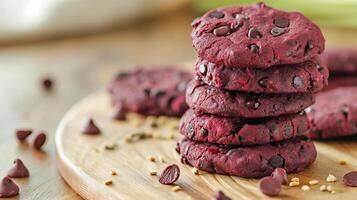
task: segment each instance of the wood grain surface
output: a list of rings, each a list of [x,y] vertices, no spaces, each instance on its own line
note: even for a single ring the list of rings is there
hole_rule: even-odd
[[[181,164],[179,156],[175,151],[176,142],[180,137],[177,128],[179,120],[158,120],[159,128],[151,128],[152,117],[147,118],[136,116],[129,117],[127,121],[113,121],[111,117],[112,111],[108,95],[104,92],[99,92],[85,99],[71,109],[65,116],[60,124],[56,134],[56,142],[59,164],[59,169],[63,177],[73,189],[86,199],[134,199],[182,199],[211,199],[217,190],[222,190],[233,199],[267,199],[260,191],[257,186],[258,180],[219,175],[213,175],[206,173],[199,175],[194,175],[191,167]],[[316,142],[318,153],[317,161],[304,172],[297,174],[290,174],[289,178],[300,177],[300,187],[290,187],[284,186],[281,195],[275,199],[336,199],[353,200],[357,194],[357,188],[345,187],[342,183],[342,176],[346,173],[357,168],[357,137],[350,140],[333,142]],[[176,184],[181,187],[183,191],[175,192],[171,191],[173,186],[160,185],[157,176],[150,176],[149,172],[154,169],[159,173],[168,165],[173,163],[178,164],[181,170],[181,176]],[[80,130],[89,117],[93,117],[103,132],[99,135],[83,135]],[[136,133],[156,134],[156,137],[128,143],[125,139]],[[319,180],[320,184],[311,186],[311,191],[301,191],[301,185],[306,184],[311,180]],[[337,193],[322,192],[318,189],[323,184],[330,185]],[[329,173],[336,176],[338,181],[334,183],[329,183],[325,180]],[[148,156],[153,156],[158,160],[154,162],[146,160]],[[106,150],[105,146],[112,146],[119,145],[113,150]],[[343,166],[339,164],[339,160],[346,160],[348,164]],[[109,179],[114,183],[108,186],[103,183]],[[114,176],[110,175],[112,170],[118,171],[118,175]],[[158,157],[164,157],[165,163],[159,162]],[[173,135],[175,139],[168,139]]]

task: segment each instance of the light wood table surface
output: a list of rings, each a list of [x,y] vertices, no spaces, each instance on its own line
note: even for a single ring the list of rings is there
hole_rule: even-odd
[[[90,93],[106,86],[109,80],[120,70],[130,70],[138,64],[148,65],[178,63],[184,63],[195,59],[195,54],[191,45],[190,33],[193,16],[185,12],[179,12],[169,16],[163,16],[158,20],[125,28],[119,31],[102,34],[29,44],[4,47],[0,48],[0,177],[3,177],[11,166],[14,159],[21,158],[30,170],[31,175],[29,179],[16,180],[20,187],[20,195],[13,199],[81,199],[66,184],[60,176],[56,168],[56,154],[54,144],[54,133],[59,121],[67,110],[76,102]],[[32,128],[36,132],[43,131],[47,132],[49,140],[44,147],[44,152],[33,151],[28,145],[19,145],[14,136],[15,129],[25,127]],[[55,84],[54,91],[50,93],[42,92],[41,87],[41,79],[45,76],[53,77]],[[341,37],[333,32],[329,35],[333,38],[331,44],[339,44],[351,41],[347,38],[353,38],[356,33],[352,31]]]
[[[169,16],[165,15],[156,20],[126,28],[119,31],[103,34],[86,36],[61,40],[43,42],[35,44],[19,45],[0,48],[0,154],[0,177],[3,177],[11,166],[14,159],[21,158],[30,170],[31,175],[29,179],[15,180],[20,186],[20,196],[14,199],[80,199],[66,184],[60,176],[56,168],[56,155],[54,143],[54,134],[59,121],[67,110],[76,102],[87,95],[101,88],[105,87],[109,80],[120,70],[129,70],[139,64],[148,65],[178,63],[183,63],[194,59],[195,54],[191,46],[190,31],[190,24],[193,18],[189,13],[179,12]],[[49,139],[44,147],[45,153],[33,151],[28,145],[19,145],[14,136],[15,129],[24,127],[34,128],[35,132],[46,131]],[[54,77],[54,91],[50,93],[42,92],[41,87],[41,79],[45,76]]]

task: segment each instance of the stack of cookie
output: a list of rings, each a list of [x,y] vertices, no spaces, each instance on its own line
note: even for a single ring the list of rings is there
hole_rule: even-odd
[[[260,3],[253,6],[245,7],[227,7],[214,10],[207,13],[193,22],[193,44],[199,56],[195,70],[196,78],[190,82],[186,92],[186,100],[190,108],[181,119],[180,132],[186,137],[178,145],[177,151],[181,154],[182,162],[211,173],[226,174],[247,177],[261,177],[269,175],[276,168],[283,168],[288,172],[299,172],[311,164],[316,158],[316,152],[314,144],[306,138],[309,128],[308,120],[303,110],[314,103],[314,94],[319,91],[327,84],[328,70],[316,57],[324,50],[324,38],[319,28],[300,13],[290,13],[274,9]]]

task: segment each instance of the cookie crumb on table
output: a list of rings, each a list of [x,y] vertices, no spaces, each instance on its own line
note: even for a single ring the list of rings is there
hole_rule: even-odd
[[[301,188],[301,190],[306,191],[310,191],[311,190],[310,186],[306,185],[303,185]]]
[[[329,174],[326,179],[327,182],[336,182],[337,180],[337,179],[334,175],[330,174]]]
[[[174,192],[177,192],[183,189],[179,186],[174,186],[174,188],[173,186],[171,190]]]
[[[103,183],[108,186],[113,184],[113,181],[111,180],[107,180]]]
[[[291,187],[295,187],[300,185],[300,183],[298,182],[290,182],[289,185]]]
[[[153,170],[151,170],[150,172],[149,170],[149,175],[152,176],[156,176],[157,175],[157,171]]]
[[[147,160],[152,162],[156,162],[156,158],[153,156],[149,156],[148,155]]]
[[[310,180],[309,183],[311,185],[315,185],[319,183],[319,181],[317,180]]]

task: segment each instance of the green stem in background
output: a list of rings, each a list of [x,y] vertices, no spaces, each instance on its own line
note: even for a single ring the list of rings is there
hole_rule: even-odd
[[[273,7],[285,10],[292,11],[298,11],[303,13],[311,19],[317,23],[324,26],[329,26],[347,28],[357,28],[357,0],[290,0],[266,0],[265,3]],[[208,10],[218,7],[229,5],[243,5],[252,4],[260,1],[252,0],[193,0],[192,2],[196,10],[199,15],[203,13]]]

